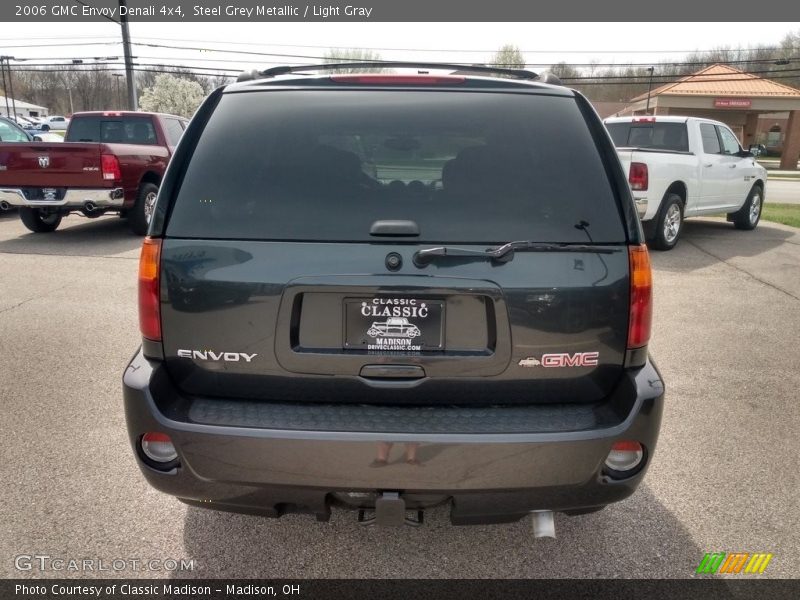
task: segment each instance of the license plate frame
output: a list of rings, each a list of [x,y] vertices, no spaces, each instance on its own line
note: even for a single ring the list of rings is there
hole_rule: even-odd
[[[444,350],[444,329],[446,309],[446,303],[443,299],[433,298],[376,296],[374,297],[348,297],[343,300],[343,348],[349,350],[362,350],[392,353],[403,352],[427,352]]]

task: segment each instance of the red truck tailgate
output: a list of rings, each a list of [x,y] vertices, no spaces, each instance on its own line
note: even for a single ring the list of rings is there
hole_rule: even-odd
[[[101,156],[103,144],[81,143],[52,143],[29,143],[0,144],[0,185],[16,186],[90,188],[111,187],[114,182],[103,180],[101,169]]]

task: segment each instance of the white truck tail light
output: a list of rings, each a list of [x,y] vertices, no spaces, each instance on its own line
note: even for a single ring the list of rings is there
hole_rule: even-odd
[[[649,181],[648,168],[645,163],[632,162],[630,165],[629,176],[629,183],[632,190],[637,191],[644,191],[648,189]]]

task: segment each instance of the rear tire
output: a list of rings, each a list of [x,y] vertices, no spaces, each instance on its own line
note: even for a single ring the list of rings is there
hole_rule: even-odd
[[[24,225],[31,231],[37,233],[47,233],[55,231],[60,224],[62,217],[58,212],[53,212],[45,213],[40,209],[25,207],[20,207],[19,212],[20,218]]]
[[[678,195],[670,192],[664,199],[654,222],[654,227],[650,241],[652,247],[658,250],[665,251],[670,250],[675,247],[679,239],[683,223],[683,199]]]
[[[143,183],[138,190],[136,202],[127,214],[129,226],[133,233],[142,236],[146,235],[154,211],[156,198],[158,191],[158,186],[152,183]]]
[[[756,184],[751,190],[743,206],[736,212],[731,215],[735,228],[742,230],[754,230],[759,223],[763,206],[763,191],[761,187]]]

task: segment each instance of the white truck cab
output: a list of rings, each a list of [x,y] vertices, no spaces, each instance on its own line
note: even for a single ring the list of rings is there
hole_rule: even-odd
[[[624,169],[627,174],[638,212],[651,245],[658,249],[668,250],[675,246],[679,238],[684,217],[725,213],[738,229],[754,229],[758,223],[765,195],[767,174],[751,152],[743,150],[733,132],[722,122],[701,118],[677,116],[608,117],[604,122],[612,138]]]

